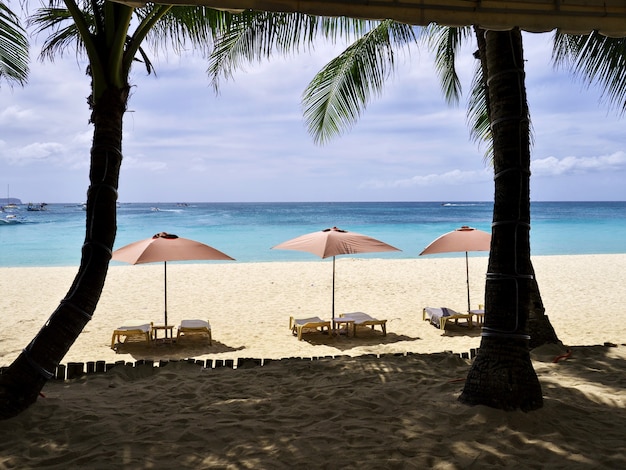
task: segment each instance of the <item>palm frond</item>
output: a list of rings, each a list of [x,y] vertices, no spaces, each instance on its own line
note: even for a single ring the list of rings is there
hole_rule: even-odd
[[[213,87],[218,90],[220,78],[228,79],[232,78],[234,71],[243,68],[245,64],[259,62],[277,53],[285,55],[313,49],[315,40],[322,37],[334,42],[340,37],[349,38],[357,37],[365,33],[375,22],[346,18],[331,18],[292,13],[279,13],[247,11],[232,17],[228,28],[216,36],[215,47],[210,56],[208,71]]]
[[[579,77],[588,85],[597,84],[602,87],[602,96],[610,105],[621,109],[622,115],[626,110],[626,38],[611,38],[595,32],[587,35],[568,35],[557,33],[555,34],[552,58],[555,66],[563,66]]]
[[[147,23],[146,41],[155,50],[164,50],[171,47],[177,54],[189,47],[208,55],[212,48],[216,33],[227,30],[233,14],[203,6],[175,6],[160,10],[156,6],[152,8],[142,8],[136,10],[137,16],[142,23]],[[154,21],[150,21],[150,15],[159,15]]]
[[[487,95],[486,97],[487,89],[484,83],[484,79],[483,70],[479,62],[474,74],[471,87],[471,93],[468,102],[467,115],[467,119],[470,130],[470,136],[473,142],[480,144],[485,142],[487,145],[484,155],[486,160],[493,160],[493,141],[490,124]]]
[[[25,30],[21,25],[18,17],[2,2],[0,5],[0,79],[4,79],[9,83],[16,83],[22,85],[26,82],[29,69],[28,65],[29,61],[28,49],[29,45]]]
[[[399,44],[405,45],[417,42],[417,35],[412,27],[389,20],[385,20],[352,44],[341,54],[326,65],[307,86],[303,95],[304,116],[309,132],[317,143],[324,143],[334,136],[339,135],[354,124],[366,107],[373,95],[380,95],[386,80],[395,68],[395,60],[394,45]]]
[[[213,86],[217,91],[220,78],[231,79],[234,71],[243,68],[244,64],[259,62],[263,59],[270,57],[275,50],[283,54],[285,50],[299,51],[305,38],[310,38],[314,35],[318,18],[313,16],[297,14],[275,14],[266,12],[254,13],[245,12],[233,17],[228,29],[219,35],[210,57],[208,71]]]
[[[61,57],[69,50],[74,48],[78,54],[84,53],[83,41],[69,11],[64,8],[40,8],[28,18],[28,24],[34,27],[34,34],[39,34],[44,33],[48,34],[42,45],[40,56],[42,60],[47,59],[52,60],[57,56]]]
[[[426,36],[429,49],[435,53],[435,67],[436,71],[439,76],[444,96],[449,103],[454,105],[458,104],[462,91],[460,80],[456,71],[455,63],[458,51],[464,40],[472,34],[472,27],[461,27],[461,28],[442,26],[435,24],[431,24],[426,29]]]

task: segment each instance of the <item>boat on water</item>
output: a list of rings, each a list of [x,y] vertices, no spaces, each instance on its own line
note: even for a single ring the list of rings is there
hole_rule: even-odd
[[[5,211],[14,211],[19,209],[19,205],[14,201],[22,202],[18,199],[14,198],[12,199],[10,196],[9,186],[7,184],[7,196],[5,200],[5,204],[1,207]]]
[[[27,207],[27,210],[30,211],[43,211],[47,210],[47,203],[41,203],[37,204],[29,203]]]
[[[15,214],[12,214],[8,213],[10,214],[5,214],[1,216],[0,217],[0,225],[17,224],[18,224],[22,223],[22,219]]]

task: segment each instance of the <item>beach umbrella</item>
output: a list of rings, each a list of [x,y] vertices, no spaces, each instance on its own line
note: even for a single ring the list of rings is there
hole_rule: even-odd
[[[335,328],[335,259],[336,255],[367,253],[377,252],[400,251],[399,249],[371,237],[357,233],[342,230],[336,227],[332,227],[327,229],[303,235],[276,245],[271,249],[277,249],[303,251],[311,253],[320,257],[323,259],[333,257],[332,298],[332,323],[333,331]]]
[[[163,262],[164,266],[165,300],[164,315],[165,325],[168,325],[167,316],[167,261],[202,260],[235,260],[229,256],[216,249],[197,241],[179,237],[177,235],[161,232],[150,238],[131,243],[113,252],[112,260],[126,262],[134,265],[139,264],[157,262]]]
[[[442,235],[429,244],[420,254],[420,256],[430,254],[456,252],[465,252],[466,264],[467,291],[468,313],[471,309],[470,296],[468,254],[469,251],[490,251],[491,236],[489,233],[467,226],[463,226],[460,228]]]

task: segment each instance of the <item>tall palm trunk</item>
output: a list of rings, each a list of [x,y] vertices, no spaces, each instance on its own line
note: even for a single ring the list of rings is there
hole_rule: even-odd
[[[490,125],[493,137],[495,190],[491,246],[485,293],[486,314],[480,349],[468,375],[460,401],[472,405],[481,404],[505,410],[532,410],[542,407],[541,387],[530,360],[527,327],[528,316],[531,306],[531,288],[533,280],[533,271],[530,259],[530,194],[529,190],[530,168],[529,116],[526,96],[522,41],[519,29],[504,32],[485,31],[480,53],[488,88]]]
[[[116,233],[116,206],[119,172],[121,163],[122,121],[128,98],[128,90],[109,88],[94,107],[91,116],[94,126],[94,135],[91,154],[90,184],[87,196],[86,233],[79,270],[69,291],[38,334],[0,377],[0,420],[15,416],[35,402],[47,380],[53,377],[56,368],[92,316],[103,289]]]

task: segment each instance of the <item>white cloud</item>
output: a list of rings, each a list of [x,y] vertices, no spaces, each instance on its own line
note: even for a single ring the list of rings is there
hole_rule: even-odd
[[[34,115],[32,110],[23,108],[19,106],[13,105],[15,106],[9,106],[0,110],[0,125],[5,126],[9,124],[13,124],[17,122],[27,122],[33,119]]]
[[[44,161],[55,162],[59,161],[64,151],[64,146],[61,144],[53,142],[47,142],[39,143],[39,142],[24,146],[24,147],[7,151],[3,151],[3,158],[5,159],[11,164],[23,166],[33,164],[33,163],[38,164]]]
[[[168,169],[168,165],[166,162],[160,161],[143,159],[143,156],[140,155],[136,157],[134,156],[124,156],[122,165],[124,170],[146,170],[150,172],[163,172]]]
[[[489,168],[482,171],[466,170],[459,170],[455,170],[439,174],[417,175],[409,178],[390,181],[376,180],[372,180],[362,184],[362,187],[377,188],[389,188],[418,186],[425,187],[430,187],[443,185],[448,186],[455,186],[467,184],[481,183],[493,180],[493,172]]]
[[[560,159],[553,156],[542,159],[534,160],[530,163],[533,176],[551,176],[586,173],[593,173],[621,171],[626,170],[626,152],[619,151],[609,155],[590,157],[578,157],[570,156]]]
[[[90,148],[93,140],[93,129],[89,128],[89,129],[82,132],[78,132],[71,138],[70,142],[82,148]]]

